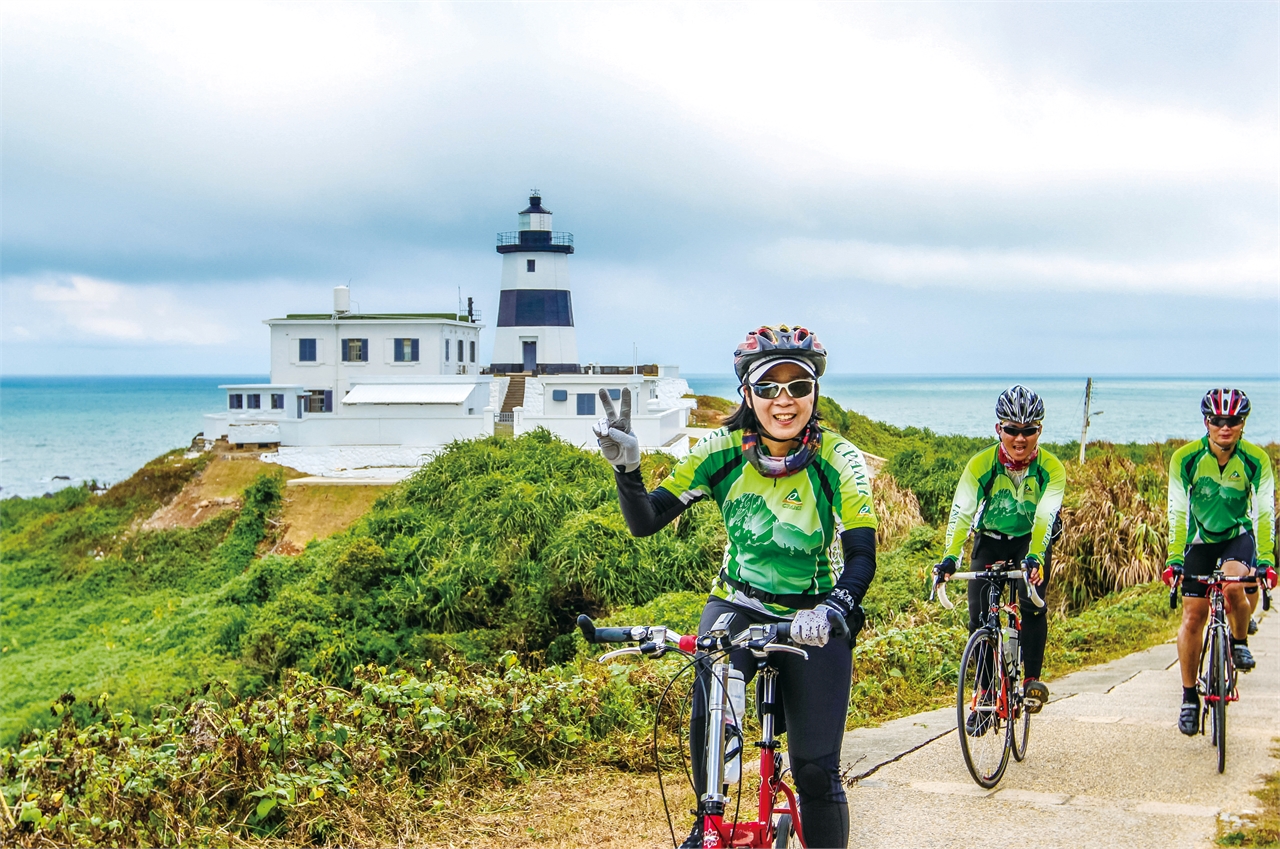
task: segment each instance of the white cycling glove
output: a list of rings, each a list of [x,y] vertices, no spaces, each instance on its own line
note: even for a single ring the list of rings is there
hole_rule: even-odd
[[[829,639],[831,626],[828,617],[828,610],[833,609],[824,605],[820,605],[812,609],[798,611],[792,620],[791,629],[791,639],[796,644],[820,647],[825,646]]]
[[[631,413],[632,397],[630,389],[624,388],[621,393],[621,411],[616,412],[607,390],[602,388],[599,393],[605,414],[593,427],[602,454],[608,463],[623,472],[631,472],[640,467],[640,448],[638,439],[631,431]]]

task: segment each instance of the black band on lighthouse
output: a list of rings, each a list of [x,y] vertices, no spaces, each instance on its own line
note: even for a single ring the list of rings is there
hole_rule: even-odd
[[[518,289],[501,291],[497,327],[573,327],[573,321],[570,294],[569,290],[547,289]]]

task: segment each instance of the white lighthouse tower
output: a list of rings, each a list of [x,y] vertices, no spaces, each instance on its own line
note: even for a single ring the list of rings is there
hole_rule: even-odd
[[[499,310],[491,369],[496,374],[527,372],[533,374],[577,373],[579,368],[568,272],[568,256],[574,252],[572,233],[552,231],[552,213],[543,207],[538,193],[535,189],[529,199],[529,207],[518,214],[518,231],[498,233],[496,251],[503,255]]]

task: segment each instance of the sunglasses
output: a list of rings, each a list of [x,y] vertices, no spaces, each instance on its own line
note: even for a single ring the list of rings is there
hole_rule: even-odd
[[[1034,425],[1023,427],[1012,425],[1001,425],[1000,429],[1004,434],[1012,436],[1031,436],[1040,432],[1042,426]]]
[[[765,399],[776,399],[785,390],[790,397],[794,399],[806,398],[814,392],[816,381],[809,379],[798,379],[786,383],[762,382],[750,384],[751,390],[755,396]]]
[[[1208,418],[1209,423],[1214,427],[1236,427],[1244,423],[1245,419],[1241,416],[1214,416]]]

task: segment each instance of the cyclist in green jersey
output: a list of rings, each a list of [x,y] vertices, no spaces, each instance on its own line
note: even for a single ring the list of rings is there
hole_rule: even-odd
[[[1177,640],[1184,696],[1178,722],[1180,732],[1191,736],[1199,732],[1199,699],[1196,682],[1208,606],[1203,580],[1221,564],[1222,572],[1236,577],[1261,573],[1270,586],[1275,587],[1274,521],[1274,474],[1268,453],[1241,438],[1252,405],[1241,390],[1214,388],[1200,402],[1207,435],[1176,450],[1170,461],[1168,493],[1169,540],[1163,580],[1169,584],[1182,577],[1183,615]],[[1243,672],[1253,669],[1256,663],[1247,645],[1250,611],[1256,600],[1257,586],[1235,583],[1225,589],[1234,666]]]
[[[1019,384],[999,395],[995,409],[999,441],[971,458],[961,475],[950,512],[944,557],[933,569],[942,580],[955,573],[971,528],[976,535],[971,558],[974,571],[998,562],[1019,562],[1042,596],[1047,586],[1053,541],[1060,529],[1058,514],[1064,496],[1066,479],[1064,466],[1053,454],[1037,446],[1045,411],[1040,396]],[[1040,679],[1047,636],[1046,610],[1033,604],[1024,585],[1019,587],[1019,605],[1022,622],[1021,637],[1026,678],[1024,686],[1027,710],[1037,713],[1049,696],[1048,688]],[[969,581],[968,602],[970,633],[978,628],[985,613],[990,581]],[[966,733],[979,737],[987,729],[979,724],[982,714],[973,712]]]
[[[639,536],[655,533],[699,499],[714,498],[723,515],[727,539],[722,568],[714,582],[698,628],[702,634],[722,615],[731,612],[733,633],[753,624],[791,620],[792,640],[808,647],[809,660],[784,654],[776,661],[789,756],[806,844],[811,847],[845,847],[849,836],[848,806],[840,774],[840,754],[851,689],[852,641],[864,621],[860,603],[875,573],[875,517],[869,476],[861,451],[837,433],[818,424],[818,380],[825,369],[826,351],[806,328],[780,326],[753,330],[733,355],[743,401],[721,428],[704,437],[653,492],[647,492],[639,471],[640,447],[629,426],[630,394],[624,389],[618,414],[602,390],[606,417],[595,426],[602,453],[615,469],[621,509],[631,531]],[[707,714],[705,669],[694,689],[690,727],[690,748],[697,795],[702,796],[704,745]],[[750,681],[756,666],[747,650],[738,650],[729,659]],[[685,846],[701,846],[703,821],[700,810]]]

